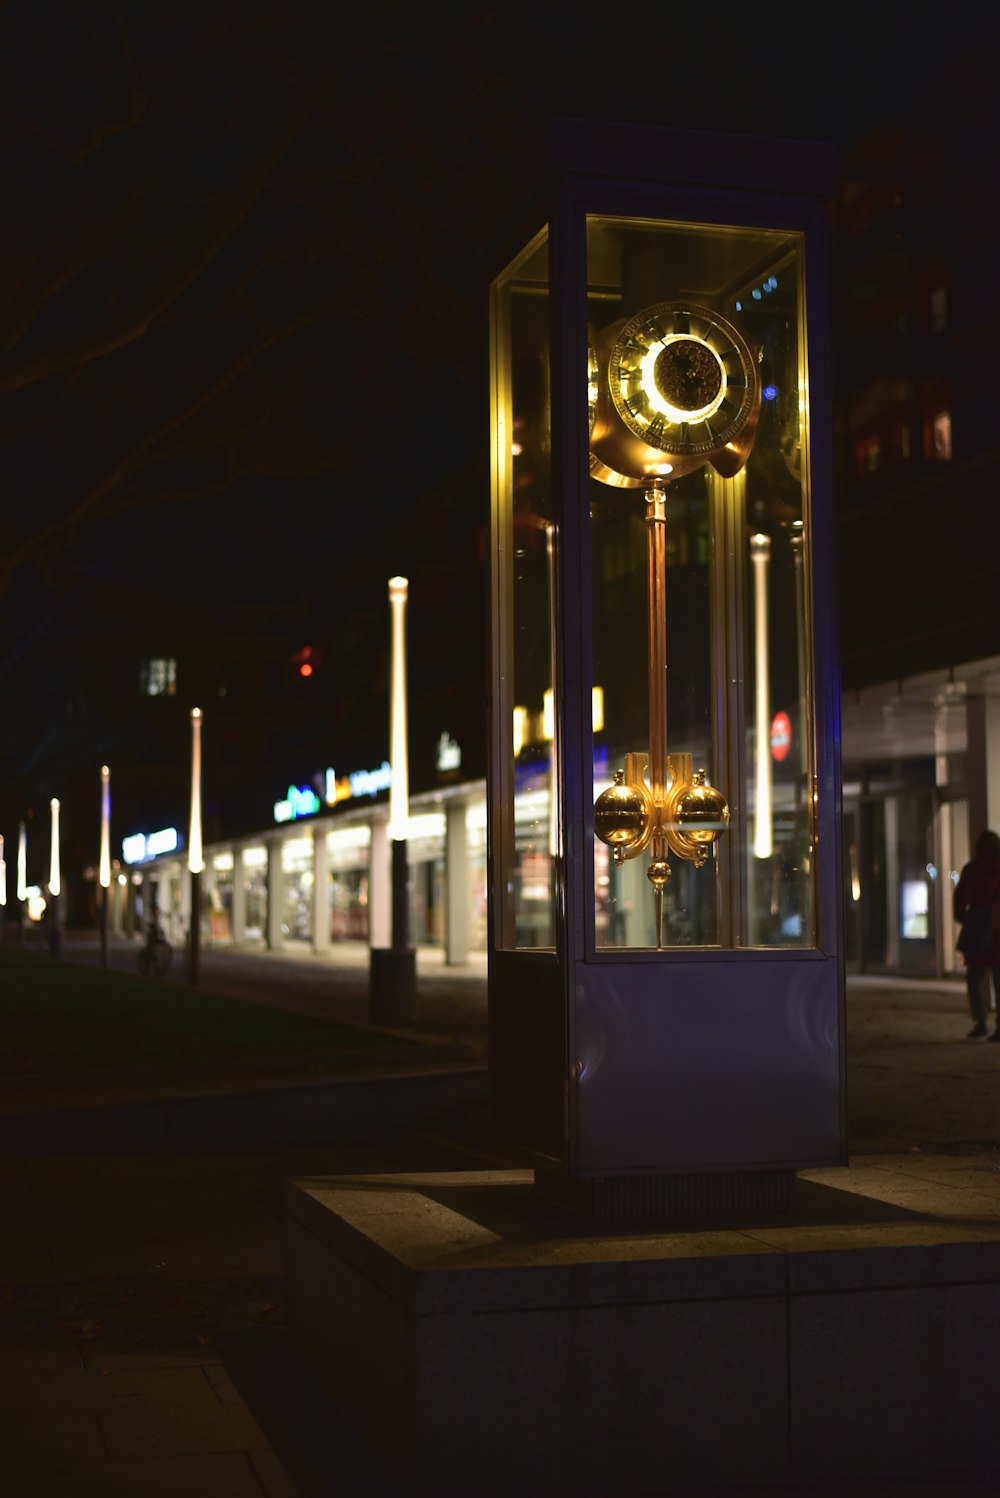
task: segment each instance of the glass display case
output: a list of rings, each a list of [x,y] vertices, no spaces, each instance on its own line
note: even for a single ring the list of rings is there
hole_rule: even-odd
[[[742,1171],[768,1177],[843,1157],[842,964],[840,933],[838,707],[823,196],[835,178],[827,149],[617,126],[564,126],[557,131],[544,221],[529,221],[492,282],[492,707],[490,799],[490,1032],[496,1130],[550,1182],[590,1182],[588,1202],[615,1176],[645,1182]]]

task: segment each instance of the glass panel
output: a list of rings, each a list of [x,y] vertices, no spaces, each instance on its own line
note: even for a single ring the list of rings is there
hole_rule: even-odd
[[[313,853],[313,837],[287,839],[281,846],[282,884],[283,902],[281,932],[286,939],[296,941],[309,941],[312,933],[312,914],[314,882]]]
[[[553,583],[556,537],[551,478],[550,347],[547,234],[543,234],[494,283],[492,306],[493,412],[493,485],[494,597],[500,612],[493,628],[499,654],[496,686],[499,720],[504,725],[499,753],[495,840],[499,865],[497,927],[501,947],[550,948],[555,945],[555,884],[559,838],[556,791],[558,768],[553,719],[554,667]]]
[[[469,804],[466,817],[468,872],[468,890],[470,921],[469,928],[469,946],[472,951],[486,951],[488,944],[487,913],[488,894],[486,830],[486,807],[483,801],[474,801]]]
[[[934,860],[934,797],[932,791],[899,797],[898,829],[899,845],[899,902],[900,970],[933,977],[936,967],[936,917],[934,895],[937,870]]]
[[[799,237],[786,232],[592,217],[587,228],[594,682],[602,690],[604,727],[595,729],[595,914],[598,945],[607,947],[786,946],[813,942],[810,774],[812,760],[806,627],[805,390]]]
[[[802,331],[800,247],[796,236],[737,285],[726,307],[760,353],[761,415],[754,447],[744,470],[731,482],[743,522],[744,627],[742,661],[747,697],[744,716],[742,785],[748,819],[743,844],[745,897],[741,917],[743,943],[754,946],[810,946],[815,942],[812,857],[814,809],[810,799],[812,744],[807,619],[808,597],[807,483],[806,378]]]
[[[366,867],[343,867],[331,871],[328,877],[329,888],[327,897],[330,935],[333,941],[367,941],[369,936],[368,907],[369,875]],[[367,863],[368,849],[358,849],[358,854]]]
[[[326,904],[330,935],[333,941],[349,940],[366,941],[369,935],[368,909],[371,830],[368,825],[356,824],[327,833],[328,881]]]

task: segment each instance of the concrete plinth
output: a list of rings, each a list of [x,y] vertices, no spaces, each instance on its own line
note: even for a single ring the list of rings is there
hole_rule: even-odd
[[[416,996],[416,954],[414,949],[372,948],[370,954],[369,1017],[372,1023],[390,1028],[403,1028],[414,1023]]]
[[[289,1331],[294,1344],[337,1405],[414,1495],[490,1498],[615,1498],[741,1485],[885,1479],[1000,1463],[1000,1431],[993,1413],[1000,1369],[1000,1185],[987,1164],[902,1159],[800,1176],[785,1215],[654,1227],[584,1225],[537,1199],[526,1171],[334,1178],[289,1183],[286,1207]]]

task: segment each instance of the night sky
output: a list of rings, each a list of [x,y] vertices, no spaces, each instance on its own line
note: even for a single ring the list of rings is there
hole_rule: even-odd
[[[979,6],[649,6],[641,13],[611,6],[602,25],[576,4],[441,5],[282,3],[123,3],[22,0],[4,7],[1,90],[5,223],[0,270],[0,832],[12,839],[26,803],[114,750],[114,729],[76,723],[65,708],[79,662],[114,656],[181,606],[194,630],[270,609],[306,636],[336,637],[338,620],[368,620],[376,654],[388,629],[384,579],[400,570],[415,578],[410,627],[433,672],[474,677],[482,639],[481,529],[486,510],[483,250],[499,211],[493,189],[546,118],[561,114],[837,141],[842,146],[880,122],[933,112],[938,78],[970,48],[997,45]],[[351,731],[361,740],[386,711],[383,678],[375,670]]]

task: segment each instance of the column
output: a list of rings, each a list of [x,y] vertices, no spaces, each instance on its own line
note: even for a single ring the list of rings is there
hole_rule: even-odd
[[[466,817],[467,804],[464,799],[460,801],[448,801],[446,809],[446,912],[445,957],[447,965],[457,965],[467,963],[469,943],[469,887]]]
[[[969,848],[974,851],[976,839],[983,830],[1000,831],[1000,697],[970,694],[966,701],[968,814]]]
[[[281,929],[284,903],[284,883],[282,863],[282,839],[276,836],[267,840],[267,919],[266,942],[268,949],[274,951],[282,950],[283,938]]]
[[[388,948],[391,940],[391,861],[387,822],[383,816],[372,820],[369,871],[369,945],[373,948]]]
[[[312,943],[314,952],[324,952],[330,947],[330,916],[329,865],[327,831],[322,826],[313,829],[313,872],[314,876],[312,910]]]
[[[899,866],[898,798],[891,795],[886,797],[884,804],[886,876],[885,880],[887,921],[886,962],[889,971],[899,971],[901,957],[900,933],[901,917],[901,899]]]
[[[241,946],[245,938],[246,916],[246,875],[242,847],[235,847],[233,853],[231,928],[231,937],[234,946]]]
[[[187,949],[190,938],[191,910],[191,876],[186,864],[176,875],[169,875],[165,883],[170,892],[169,907],[172,911],[175,903],[174,890],[176,886],[176,902],[178,909],[175,935],[171,939],[174,945],[179,945]]]

